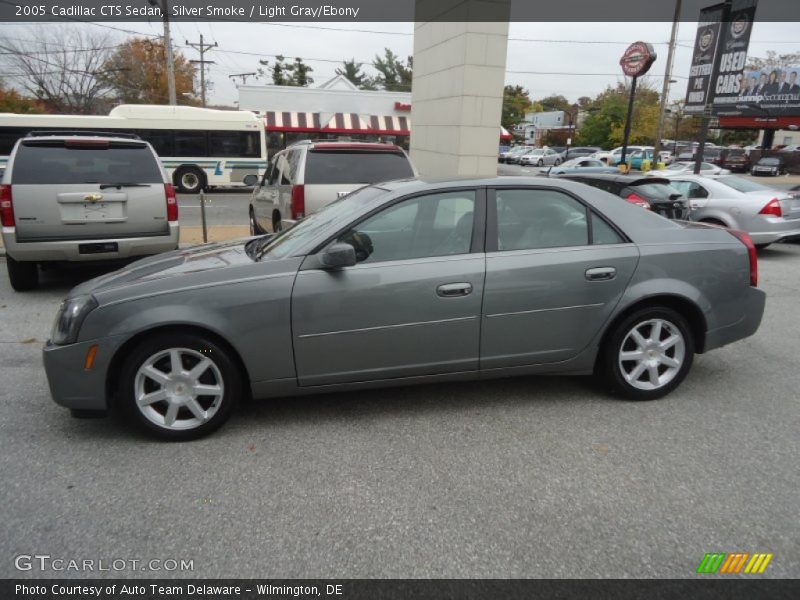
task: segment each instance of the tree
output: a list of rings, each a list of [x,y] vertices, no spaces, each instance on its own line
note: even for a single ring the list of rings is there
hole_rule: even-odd
[[[550,95],[538,101],[542,106],[545,111],[570,111],[572,108],[572,104],[562,95]]]
[[[526,113],[530,111],[533,105],[527,90],[520,86],[505,85],[504,89],[502,109],[501,123],[506,129],[510,130],[522,121]]]
[[[779,55],[776,51],[766,51],[766,57],[762,58],[758,57],[752,57],[748,56],[745,69],[755,71],[778,69],[797,66],[800,62],[800,52],[784,54]]]
[[[387,91],[411,91],[413,61],[412,57],[408,57],[404,65],[395,54],[389,49],[385,48],[384,57],[376,56],[372,66],[379,72],[373,82],[380,88]]]
[[[609,86],[590,103],[584,103],[582,109],[589,113],[583,122],[576,138],[576,144],[606,147],[620,145],[622,141],[627,113],[630,88],[628,83],[619,82],[615,87]],[[651,144],[655,141],[659,111],[659,93],[652,88],[652,84],[646,80],[639,80],[637,89],[629,144]]]
[[[146,38],[133,38],[120,45],[116,51],[104,62],[100,77],[113,91],[118,101],[125,103],[165,104],[169,103],[166,62],[166,49],[163,41]],[[197,100],[193,92],[196,67],[181,53],[175,51],[174,56],[175,85],[178,104],[196,104]]]
[[[7,89],[2,80],[0,80],[0,113],[6,112],[11,113],[24,114],[39,113],[44,112],[42,106],[34,100],[29,98],[24,97],[17,91],[13,89]]]
[[[0,38],[0,48],[5,53],[7,65],[19,73],[14,78],[21,88],[55,112],[70,114],[96,114],[108,111],[110,86],[99,74],[112,51],[116,46],[112,37],[108,34],[94,32],[82,27],[63,26],[23,30],[25,39],[15,41]]]
[[[295,58],[295,62],[290,64],[285,62],[285,57],[281,55],[277,55],[271,69],[267,71],[269,64],[269,60],[259,60],[260,65],[263,67],[258,69],[258,77],[266,76],[268,71],[274,85],[304,87],[306,87],[315,80],[307,75],[314,69],[305,64],[301,58]]]
[[[360,89],[365,90],[375,90],[375,85],[373,81],[369,76],[362,72],[363,63],[356,63],[354,58],[348,61],[343,61],[343,68],[337,68],[335,71],[337,75],[344,77]]]

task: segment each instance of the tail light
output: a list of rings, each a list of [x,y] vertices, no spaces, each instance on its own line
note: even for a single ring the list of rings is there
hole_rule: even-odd
[[[15,223],[11,185],[0,185],[0,220],[3,227],[14,227]]]
[[[173,184],[165,183],[165,189],[167,212],[167,219],[170,223],[178,220],[178,205],[175,190]]]
[[[743,243],[747,247],[748,251],[750,270],[750,285],[756,287],[758,283],[758,276],[757,255],[755,246],[749,234],[740,230],[728,229],[729,232]]]
[[[781,206],[779,201],[777,198],[773,198],[770,202],[763,207],[758,214],[778,217],[783,217]]]
[[[293,185],[291,191],[291,216],[293,220],[302,219],[305,215],[304,184]]]
[[[651,207],[650,203],[640,196],[635,193],[631,193],[624,199],[628,202],[649,210]]]

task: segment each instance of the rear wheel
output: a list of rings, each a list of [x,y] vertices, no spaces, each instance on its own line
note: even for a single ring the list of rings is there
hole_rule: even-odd
[[[561,160],[558,158],[557,158],[554,163],[555,166],[559,166],[561,164]]]
[[[542,159],[539,159],[537,165],[539,167],[543,167],[544,165],[544,163]]]
[[[282,225],[280,213],[274,211],[272,218],[272,222],[273,232],[277,233],[282,230]]]
[[[241,396],[241,375],[234,362],[216,342],[201,335],[168,333],[156,335],[136,347],[124,364],[121,381],[120,396],[122,407],[139,427],[161,439],[174,441],[194,439],[210,434],[227,421]]]
[[[205,175],[201,170],[195,167],[185,167],[178,170],[175,174],[175,182],[180,192],[193,194],[198,193],[205,187]]]
[[[6,260],[8,275],[12,288],[17,291],[27,291],[36,288],[38,284],[38,266],[36,262],[19,262],[7,255]]]
[[[250,235],[252,236],[263,235],[264,232],[258,224],[255,217],[252,207],[251,207],[249,212],[250,226]]]
[[[612,330],[601,350],[601,355],[598,360],[598,373],[612,390],[623,397],[633,400],[652,400],[665,396],[679,386],[692,366],[694,352],[694,340],[686,320],[677,312],[667,307],[653,307],[640,310],[627,317]]]

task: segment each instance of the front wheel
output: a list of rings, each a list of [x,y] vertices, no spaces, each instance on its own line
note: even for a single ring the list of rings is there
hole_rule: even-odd
[[[258,224],[255,217],[252,207],[249,212],[250,228],[250,235],[253,236],[261,235],[264,233],[261,228]]]
[[[598,361],[598,373],[615,393],[632,400],[652,400],[665,396],[679,386],[689,371],[693,361],[694,351],[694,339],[686,321],[678,312],[666,307],[656,307],[639,310],[620,322],[611,332],[603,346]]]
[[[38,284],[38,266],[36,262],[20,262],[15,260],[9,256],[6,256],[7,271],[12,288],[17,291],[27,291],[36,288]]]
[[[556,159],[554,163],[555,166],[559,166],[561,164],[561,160],[560,159]]]
[[[194,194],[199,193],[205,186],[205,175],[200,169],[193,167],[186,167],[178,170],[175,175],[175,182],[180,192]]]
[[[195,439],[210,434],[224,424],[232,413],[241,396],[241,375],[231,357],[216,342],[201,335],[168,333],[156,335],[136,347],[124,364],[121,381],[120,396],[122,407],[139,427],[161,439],[175,441]]]
[[[539,159],[538,163],[537,164],[538,167],[543,167],[544,165],[544,163],[542,159]]]

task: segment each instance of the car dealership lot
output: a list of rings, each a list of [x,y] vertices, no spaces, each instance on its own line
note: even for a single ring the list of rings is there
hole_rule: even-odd
[[[0,276],[0,362],[3,378],[0,424],[3,519],[0,528],[0,575],[42,575],[14,570],[14,555],[39,553],[67,559],[193,559],[192,573],[166,573],[173,576],[388,577],[691,577],[706,552],[774,552],[766,576],[800,576],[796,507],[798,438],[797,299],[800,294],[800,245],[778,244],[760,253],[760,285],[769,295],[763,326],[753,338],[699,357],[684,386],[662,401],[635,404],[610,398],[579,378],[537,378],[414,387],[250,403],[213,437],[186,444],[162,444],[143,437],[111,419],[76,420],[51,402],[41,362],[41,349],[59,301],[71,286],[94,273],[77,269],[59,277],[44,272],[41,290],[17,295]],[[125,571],[87,575],[160,576],[164,573]],[[87,573],[49,572],[48,576],[79,576]]]

